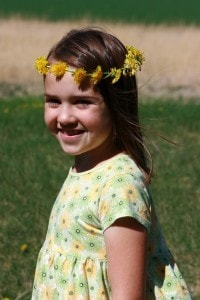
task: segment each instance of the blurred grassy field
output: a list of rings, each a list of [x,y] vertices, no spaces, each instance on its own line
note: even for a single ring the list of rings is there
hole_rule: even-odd
[[[17,299],[29,300],[37,255],[45,236],[50,211],[56,196],[66,175],[71,162],[71,158],[63,154],[54,138],[48,133],[43,122],[43,104],[41,98],[15,98],[8,100],[0,99],[0,134],[1,138],[0,153],[0,163],[1,167],[0,178],[1,185],[0,236],[0,259],[1,263],[0,282],[0,299],[7,297],[12,300]],[[200,299],[199,269],[200,265],[198,254],[200,246],[199,234],[200,220],[198,216],[200,209],[200,195],[199,180],[200,176],[199,161],[200,131],[199,112],[200,104],[192,102],[185,103],[171,101],[167,99],[154,102],[152,99],[144,99],[140,107],[142,117],[145,127],[158,131],[168,138],[177,142],[180,146],[175,146],[162,141],[147,132],[153,145],[152,150],[155,161],[155,174],[152,185],[152,189],[159,216],[169,245],[194,295],[194,299]]]
[[[41,80],[34,71],[33,62],[36,56],[45,54],[55,41],[71,28],[89,25],[100,25],[110,30],[126,43],[133,43],[145,52],[146,60],[140,80],[145,95],[156,95],[156,102],[148,96],[141,104],[141,112],[145,126],[157,130],[167,137],[179,143],[178,147],[161,141],[149,133],[155,162],[155,175],[152,185],[153,194],[162,225],[169,245],[193,293],[195,300],[200,299],[200,272],[199,251],[200,245],[199,234],[200,220],[198,216],[200,209],[200,195],[199,180],[200,176],[199,159],[200,133],[199,110],[199,54],[198,47],[200,40],[199,28],[200,20],[199,14],[200,2],[193,0],[162,1],[128,0],[121,2],[112,0],[97,2],[87,0],[75,2],[63,0],[57,1],[34,1],[30,3],[23,0],[14,1],[8,0],[0,3],[0,42],[1,46],[0,59],[1,63],[0,82],[0,164],[1,168],[0,177],[1,186],[0,195],[1,199],[0,222],[0,260],[1,264],[0,281],[0,299],[7,297],[12,300],[29,300],[37,255],[45,235],[50,210],[71,163],[71,158],[62,153],[57,143],[48,133],[43,122],[43,105],[40,97],[30,97],[31,93],[38,95],[42,91]],[[167,95],[175,95],[172,102]],[[148,24],[162,24],[166,25],[153,26]],[[185,24],[196,25],[198,26],[185,26]],[[179,97],[184,97],[182,102]],[[164,95],[161,99],[158,95]]]
[[[156,24],[164,23],[171,24],[177,24],[181,23],[186,24],[200,24],[200,19],[199,15],[200,7],[200,2],[197,0],[192,0],[188,1],[184,0],[177,0],[175,1],[171,0],[165,1],[156,0],[152,1],[144,0],[124,0],[123,2],[111,0],[94,1],[86,0],[82,1],[80,0],[76,1],[56,0],[49,1],[45,0],[41,1],[37,0],[33,1],[30,6],[29,1],[21,0],[15,1],[9,0],[1,1],[0,11],[0,15],[5,16],[17,15],[22,17],[31,18],[37,18],[56,21],[65,20],[75,20],[84,18],[88,18],[94,20],[131,22],[137,23]]]
[[[200,41],[200,27],[190,26],[165,26],[167,25],[152,26],[133,24],[111,23],[91,22],[88,20],[79,20],[72,22],[50,22],[34,20],[29,20],[10,18],[12,19],[0,19],[0,43],[1,47],[0,56],[1,65],[0,80],[0,96],[22,95],[25,94],[35,95],[43,93],[41,76],[35,71],[34,64],[36,57],[47,54],[50,48],[68,31],[75,28],[81,28],[87,26],[99,26],[104,28],[115,35],[127,45],[134,45],[143,51],[145,56],[145,61],[142,67],[142,72],[138,72],[138,81],[141,88],[140,92],[145,95],[157,97],[177,98],[182,97],[190,99],[193,98],[199,98],[200,92],[200,70],[198,62],[200,61],[200,53],[199,49]]]

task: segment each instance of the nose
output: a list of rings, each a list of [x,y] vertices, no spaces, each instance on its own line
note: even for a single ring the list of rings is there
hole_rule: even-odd
[[[74,113],[74,111],[72,107],[68,105],[62,105],[59,110],[58,117],[57,119],[58,123],[62,125],[75,124],[77,123],[77,119]]]

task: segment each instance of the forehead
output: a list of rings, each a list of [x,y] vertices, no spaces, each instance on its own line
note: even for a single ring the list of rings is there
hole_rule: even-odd
[[[75,83],[74,80],[73,76],[69,73],[67,72],[61,79],[57,79],[52,73],[47,74],[44,80],[44,85],[45,93],[47,94],[60,95],[60,96],[64,95],[81,96],[85,96],[89,95],[92,97],[100,96],[100,92],[96,86],[94,86],[92,82],[88,80],[86,84],[82,85],[81,86]]]

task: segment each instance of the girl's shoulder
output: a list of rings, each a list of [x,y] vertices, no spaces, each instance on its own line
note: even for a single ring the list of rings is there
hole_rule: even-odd
[[[120,153],[116,155],[98,164],[98,165],[91,169],[86,171],[77,173],[73,172],[72,167],[69,171],[69,176],[72,177],[79,177],[79,178],[90,175],[93,176],[100,174],[108,175],[111,177],[114,175],[121,173],[129,173],[139,177],[143,176],[142,172],[131,157],[127,154],[123,153]]]
[[[117,182],[121,180],[131,182],[134,184],[145,186],[146,182],[145,177],[143,173],[136,164],[132,158],[128,155],[124,153],[120,153],[99,164],[93,168],[87,171],[78,173],[74,173],[71,168],[70,172],[69,170],[68,180],[74,183],[77,182],[81,183],[82,185],[87,184],[98,185],[102,187],[106,185],[111,182]]]
[[[104,166],[104,170],[105,174],[107,174],[109,178],[115,177],[126,176],[130,177],[131,176],[134,180],[145,181],[145,177],[143,173],[132,158],[127,154],[123,153],[121,153],[113,157],[106,162]]]

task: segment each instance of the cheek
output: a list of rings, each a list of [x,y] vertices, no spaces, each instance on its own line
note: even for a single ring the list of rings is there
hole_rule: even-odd
[[[53,127],[56,121],[56,117],[55,116],[51,110],[45,108],[44,113],[44,121],[47,127],[50,129]]]
[[[46,125],[49,123],[49,116],[47,111],[45,108],[44,113],[44,121]]]
[[[110,134],[110,133],[112,130],[112,122],[110,116],[107,112],[105,112],[99,115],[95,115],[95,114],[91,117],[89,121],[91,130],[92,129],[94,129],[94,131],[98,131],[99,133],[104,135],[105,134]]]
[[[106,109],[102,114],[100,118],[100,126],[107,129],[107,131],[111,131],[113,126],[110,114]]]

